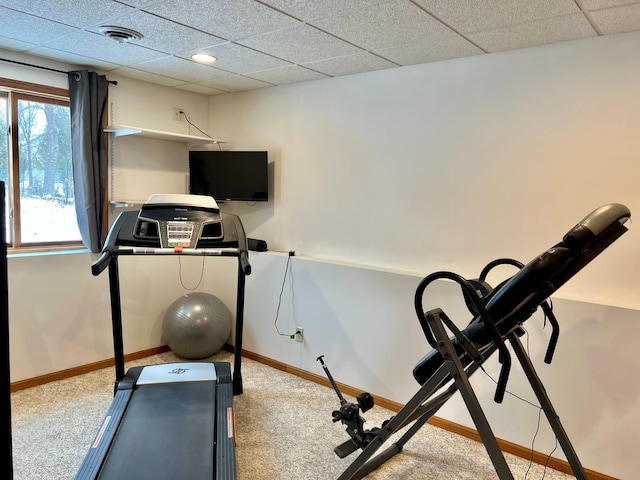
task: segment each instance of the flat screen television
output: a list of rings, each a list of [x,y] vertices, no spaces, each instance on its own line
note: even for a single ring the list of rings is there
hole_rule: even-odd
[[[249,202],[268,201],[268,152],[264,151],[189,151],[189,194],[211,195],[217,202],[234,201],[245,201]]]

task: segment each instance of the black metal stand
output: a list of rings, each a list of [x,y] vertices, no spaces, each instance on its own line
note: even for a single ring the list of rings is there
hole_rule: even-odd
[[[572,469],[575,477],[581,480],[586,480],[587,477],[582,465],[565,431],[540,379],[539,378],[518,336],[512,332],[507,338],[508,338],[529,382],[537,397],[550,425],[551,426]]]
[[[233,381],[233,395],[241,395],[243,392],[243,387],[241,370],[244,315],[244,310],[245,288],[246,278],[244,268],[241,261],[238,265],[237,294],[236,315],[235,332],[234,362]]]
[[[383,426],[351,465],[344,471],[339,480],[361,479],[398,453],[402,451],[404,446],[453,394],[459,391],[479,433],[500,480],[510,480],[514,478],[501,449],[470,383],[469,379],[497,349],[494,345],[484,352],[482,359],[464,368],[443,324],[443,312],[439,311],[426,316],[444,361],[442,365],[403,408]],[[537,374],[516,333],[511,331],[506,337],[511,344],[516,355],[567,458],[576,478],[580,480],[587,480],[586,474]],[[374,455],[391,436],[411,425],[395,443],[374,457]],[[452,384],[440,394],[433,396],[449,379],[453,379]]]
[[[463,398],[467,408],[474,422],[500,480],[513,480],[513,477],[491,428],[469,381],[469,377],[462,366],[460,360],[440,318],[440,313],[433,315],[427,315],[427,320],[436,339],[439,351],[444,360],[444,364]]]
[[[4,433],[5,445],[5,451],[2,462],[2,478],[13,479],[12,433],[11,426],[11,392],[10,369],[10,347],[9,324],[8,291],[7,260],[7,253],[5,219],[5,183],[0,181],[0,337],[2,341],[0,364],[1,374],[4,380],[2,384],[2,424],[1,429]]]

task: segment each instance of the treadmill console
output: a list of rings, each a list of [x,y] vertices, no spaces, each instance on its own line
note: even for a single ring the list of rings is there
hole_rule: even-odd
[[[221,214],[217,204],[212,197],[202,195],[180,194],[162,194],[158,195],[152,195],[142,207],[138,215],[134,229],[134,237],[140,239],[159,240],[161,248],[196,248],[199,240],[221,240],[224,236]]]

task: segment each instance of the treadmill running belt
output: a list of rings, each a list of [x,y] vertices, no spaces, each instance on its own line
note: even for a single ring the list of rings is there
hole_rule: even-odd
[[[156,480],[160,478],[187,478],[194,480],[214,478],[215,398],[215,382],[200,382],[172,383],[140,386],[134,393],[98,479],[123,480],[127,478],[139,480]]]

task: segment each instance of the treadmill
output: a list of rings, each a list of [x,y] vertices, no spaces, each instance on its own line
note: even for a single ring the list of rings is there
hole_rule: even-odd
[[[238,216],[221,212],[212,197],[199,195],[164,194],[151,196],[139,211],[127,211],[120,213],[110,230],[100,256],[92,265],[92,273],[95,277],[108,268],[112,318],[116,377],[113,401],[97,434],[76,476],[76,480],[95,479],[119,479],[154,480],[183,478],[224,480],[236,478],[236,467],[233,396],[242,394],[241,362],[245,276],[251,273],[244,228]],[[232,256],[238,258],[236,319],[233,375],[229,362],[183,362],[137,367],[125,371],[118,265],[120,255],[171,255]]]

